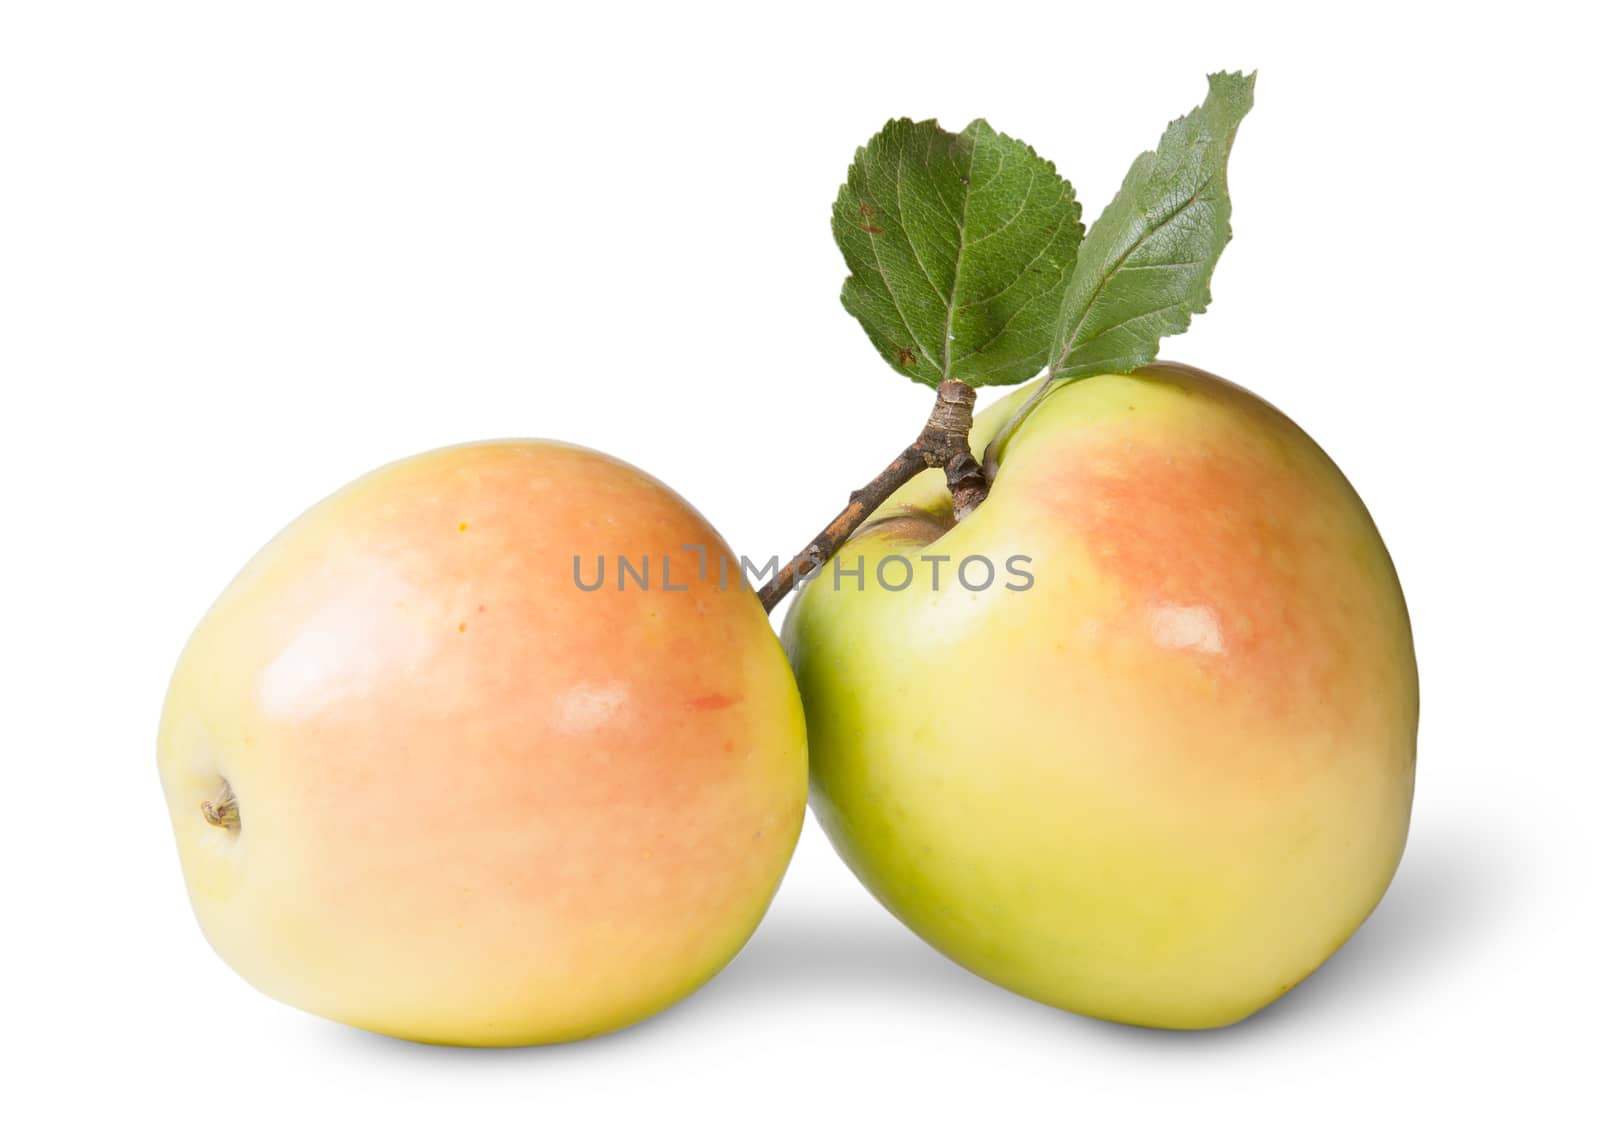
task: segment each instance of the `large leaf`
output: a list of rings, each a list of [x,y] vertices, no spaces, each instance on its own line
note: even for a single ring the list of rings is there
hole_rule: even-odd
[[[1051,378],[1070,378],[1104,372],[1127,373],[1154,359],[1161,337],[1182,332],[1210,301],[1210,276],[1231,234],[1225,166],[1237,127],[1253,103],[1254,74],[1221,73],[1209,76],[1209,94],[1202,105],[1169,125],[1156,150],[1138,156],[1119,191],[1083,241],[1059,310],[1050,362]]]
[[[833,209],[832,230],[850,270],[840,298],[887,362],[903,374],[931,386],[953,377],[975,386],[1023,382],[1040,371],[1048,360],[1063,290],[1072,271],[1083,228],[1072,187],[1026,145],[976,120],[958,135],[942,130],[935,121],[893,120],[858,152]]]

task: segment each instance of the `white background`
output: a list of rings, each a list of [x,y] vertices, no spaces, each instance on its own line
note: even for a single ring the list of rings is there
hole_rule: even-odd
[[[1261,5],[886,5],[617,9],[571,5],[118,4],[96,7],[8,3],[0,20],[0,460],[3,464],[5,1023],[14,1044],[0,1106],[50,1128],[152,1118],[174,1131],[381,1130],[676,1131],[1391,1130],[1409,1120],[1527,1123],[1559,1131],[1593,1116],[1595,973],[1596,426],[1593,34],[1571,5]],[[854,148],[890,116],[984,117],[1058,161],[1092,218],[1169,119],[1201,99],[1206,70],[1259,67],[1258,106],[1241,130],[1232,169],[1236,236],[1215,278],[1213,310],[1164,352],[1243,382],[1290,412],[1339,460],[1384,530],[1411,602],[1424,692],[1413,840],[1387,900],[1350,945],[1292,995],[1242,1026],[1204,1036],[1147,1032],[1082,1020],[1008,995],[946,963],[875,906],[810,825],[771,914],[748,948],[711,987],[652,1022],[596,1043],[506,1053],[432,1049],[362,1034],[266,1001],[211,955],[189,913],[154,769],[153,736],[169,667],[205,606],[256,548],[305,506],[370,466],[443,443],[516,433],[569,438],[624,456],[670,482],[750,555],[792,551],[918,429],[929,395],[882,365],[836,299],[844,269],[828,235],[828,209]],[[835,468],[803,476],[808,445]]]

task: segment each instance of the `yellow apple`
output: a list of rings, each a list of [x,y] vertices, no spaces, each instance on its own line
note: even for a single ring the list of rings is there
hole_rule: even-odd
[[[714,566],[727,549],[705,520],[661,483],[606,455],[551,442],[503,441],[435,451],[376,470],[309,510],[258,554],[206,614],[178,662],[160,726],[159,767],[192,904],[210,943],[235,970],[268,995],[328,1018],[403,1038],[467,1045],[517,1045],[580,1038],[628,1025],[682,998],[724,966],[756,927],[789,861],[804,813],[807,767],[801,707],[781,650],[753,593],[722,582]],[[618,588],[618,555],[631,563]],[[648,557],[649,587],[636,577]]]
[[[1088,1015],[1149,1026],[1196,1029],[1231,1024],[1273,1001],[1328,958],[1376,906],[1397,867],[1409,825],[1419,694],[1410,628],[1397,576],[1370,516],[1333,462],[1285,416],[1246,391],[1192,368],[1157,364],[1134,374],[1076,381],[1045,400],[1007,444],[987,502],[954,526],[940,472],[922,474],[883,506],[797,599],[783,634],[807,711],[814,809],[841,856],[882,903],[935,947],[982,976],[1031,998]],[[972,435],[978,452],[1026,390],[980,416]]]

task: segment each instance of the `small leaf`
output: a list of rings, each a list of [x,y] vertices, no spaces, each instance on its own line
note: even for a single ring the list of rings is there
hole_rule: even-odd
[[[1029,147],[976,120],[958,135],[943,131],[935,121],[892,120],[857,153],[833,209],[832,230],[850,271],[840,299],[858,321],[884,359],[899,372],[930,386],[954,377],[975,386],[1018,383],[1035,375],[1047,362],[1062,294],[1074,265],[1082,228],[1072,187]]]
[[[1254,74],[1220,73],[1209,77],[1210,89],[1204,104],[1169,125],[1156,150],[1136,159],[1121,188],[1085,238],[1063,298],[1055,330],[1049,378],[1070,378],[1105,372],[1128,373],[1154,359],[1161,337],[1181,333],[1210,301],[1210,276],[1231,234],[1225,167],[1237,127],[1253,103]]]

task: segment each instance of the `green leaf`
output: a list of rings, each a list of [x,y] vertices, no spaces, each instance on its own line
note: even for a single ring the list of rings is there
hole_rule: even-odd
[[[1138,156],[1118,193],[1085,237],[1056,322],[1049,378],[1070,378],[1105,372],[1128,373],[1154,359],[1161,337],[1181,333],[1210,301],[1210,276],[1231,234],[1225,166],[1238,125],[1252,105],[1255,74],[1220,73],[1209,77],[1210,90],[1204,104],[1169,125],[1156,150]]]
[[[833,208],[832,230],[850,271],[840,298],[886,361],[899,372],[932,387],[949,377],[979,385],[1018,383],[1035,375],[1048,361],[1057,311],[1082,237],[1079,208],[1070,185],[1029,147],[976,120],[958,135],[942,130],[935,121],[892,120],[858,152]]]

